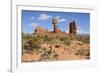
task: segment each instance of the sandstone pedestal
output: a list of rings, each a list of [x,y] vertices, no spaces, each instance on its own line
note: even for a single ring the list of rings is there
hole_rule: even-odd
[[[58,29],[57,20],[56,18],[53,18],[52,22],[54,29],[53,33],[54,32],[55,33],[59,33],[61,31]]]

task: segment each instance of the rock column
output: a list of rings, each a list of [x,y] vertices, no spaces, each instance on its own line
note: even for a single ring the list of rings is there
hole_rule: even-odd
[[[73,22],[70,22],[69,27],[69,34],[71,34],[76,35],[77,33],[76,29],[77,31],[77,29],[75,21],[71,21]]]
[[[59,31],[57,23],[57,19],[55,18],[53,18],[52,23],[54,28],[53,32],[56,33],[60,32]]]

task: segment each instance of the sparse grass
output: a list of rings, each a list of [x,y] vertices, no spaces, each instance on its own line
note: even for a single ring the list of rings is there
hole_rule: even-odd
[[[32,36],[30,35],[24,35],[26,34],[22,35],[23,40],[31,40],[32,38]]]
[[[23,34],[22,39],[22,56],[24,53],[23,49],[24,50],[26,50],[25,53],[31,54],[35,55],[33,54],[40,55],[40,60],[38,61],[48,60],[46,59],[54,60],[58,59],[59,55],[58,53],[57,55],[57,51],[54,51],[56,50],[52,48],[54,48],[59,49],[57,48],[62,48],[62,44],[65,46],[69,47],[70,48],[73,42],[74,38],[71,36],[70,35],[61,37],[62,36],[58,36],[52,37],[54,36],[50,36],[44,35],[46,36],[31,35],[27,34],[29,35]],[[89,44],[90,43],[90,39],[89,35],[79,35],[75,37],[76,42],[78,39],[79,44],[78,42],[76,46],[82,46],[80,45],[84,46],[84,43]],[[87,50],[83,48],[83,49],[76,50],[75,56],[76,55],[77,56],[78,55],[82,56],[86,56],[86,58],[89,58],[90,54],[90,50]],[[40,45],[44,43],[48,44],[46,45],[50,47],[47,48],[47,47],[42,48],[44,47]],[[35,60],[32,60],[33,63]],[[67,47],[63,47],[65,48]],[[75,48],[74,46],[73,48]],[[67,49],[63,49],[65,50]],[[53,45],[50,45],[51,44]],[[72,48],[71,49],[72,51]]]
[[[43,53],[41,55],[41,60],[52,59],[58,59],[58,54],[56,54],[54,50],[50,49],[51,50],[47,50],[47,48],[43,48],[42,51],[43,49]]]
[[[37,50],[42,47],[41,46],[39,43],[38,43],[32,40],[29,40],[24,43],[23,48],[29,51],[32,51]]]
[[[72,44],[71,43],[71,40],[69,39],[68,39],[64,42],[68,45]]]
[[[41,48],[41,37],[37,36],[27,35],[24,34],[22,37],[23,41],[22,42],[22,47],[24,51],[24,49],[32,52],[34,52],[35,50],[39,50],[37,49]]]
[[[85,43],[89,44],[90,42],[90,36],[87,34],[83,34],[85,35],[79,35],[77,36],[77,40],[82,41]]]
[[[52,52],[50,51],[52,50],[48,50],[45,48],[43,48],[43,53],[41,54],[41,58],[42,60],[49,59],[50,56]]]
[[[69,45],[71,44],[71,38],[68,36],[64,36],[66,37],[61,37],[60,40],[62,42],[64,42],[64,44]]]
[[[86,56],[90,56],[90,50],[88,49],[81,49],[77,51],[76,55]]]
[[[49,41],[49,43],[53,41],[53,38],[46,35],[44,36],[43,37],[43,41],[48,43]]]

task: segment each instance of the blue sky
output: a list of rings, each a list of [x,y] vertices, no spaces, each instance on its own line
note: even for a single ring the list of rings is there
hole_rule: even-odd
[[[45,29],[45,28],[49,30],[49,31],[53,31],[52,19],[55,17],[57,17],[58,21],[58,26],[61,31],[63,31],[70,32],[68,31],[69,29],[69,23],[74,20],[76,22],[77,28],[77,32],[80,33],[90,33],[90,14],[88,13],[83,13],[69,12],[60,12],[46,11],[40,11],[26,10],[22,10],[22,27],[23,25],[22,29],[23,27],[23,32],[26,33],[33,33],[35,28],[38,26],[39,26]]]

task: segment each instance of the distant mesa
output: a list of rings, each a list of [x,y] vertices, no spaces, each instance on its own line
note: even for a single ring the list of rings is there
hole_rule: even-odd
[[[48,30],[49,29],[43,29],[43,28],[39,26],[37,27],[36,28],[34,34],[40,35],[44,35],[50,33]]]
[[[56,17],[55,17],[52,19],[53,31],[49,31],[48,29],[43,29],[42,27],[38,26],[35,28],[34,34],[39,35],[47,35],[50,34],[48,35],[53,34],[62,34],[60,35],[64,34],[68,34],[67,32],[62,32],[58,27],[58,22]],[[72,35],[76,35],[77,33],[77,29],[76,22],[75,21],[71,21],[69,24],[69,34],[71,34]]]

